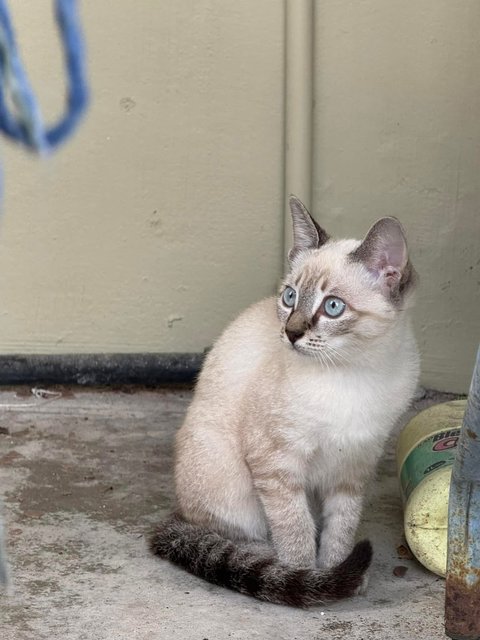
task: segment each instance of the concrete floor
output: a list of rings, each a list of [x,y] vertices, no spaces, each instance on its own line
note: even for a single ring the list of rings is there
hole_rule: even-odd
[[[0,486],[4,501],[12,579],[10,595],[0,595],[0,635],[3,640],[39,640],[57,638],[64,640],[180,639],[191,640],[246,640],[387,639],[433,640],[443,638],[444,581],[422,569],[414,560],[398,559],[397,548],[402,542],[402,514],[391,444],[368,499],[360,534],[372,538],[375,554],[367,595],[334,605],[305,611],[265,604],[208,584],[150,556],[143,535],[168,511],[172,497],[172,440],[192,394],[188,391],[89,391],[63,388],[59,397],[37,398],[27,389],[0,391]],[[416,403],[415,410],[449,397],[429,394]],[[395,577],[393,571],[400,564],[408,569],[404,577]]]

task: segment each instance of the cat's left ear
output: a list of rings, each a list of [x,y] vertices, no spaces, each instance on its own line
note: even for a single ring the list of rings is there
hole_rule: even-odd
[[[386,217],[377,221],[371,228],[360,246],[354,251],[350,255],[353,260],[362,262],[376,279],[382,291],[394,300],[398,298],[404,292],[408,285],[413,284],[414,276],[414,270],[408,258],[408,249],[405,235],[402,225],[395,217]]]
[[[293,224],[293,246],[288,255],[289,261],[292,262],[298,254],[305,250],[316,249],[323,245],[329,238],[328,234],[318,225],[308,211],[304,205],[297,197],[290,195],[289,203]]]

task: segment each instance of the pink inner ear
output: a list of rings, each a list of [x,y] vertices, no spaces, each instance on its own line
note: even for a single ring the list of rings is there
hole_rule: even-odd
[[[386,283],[388,287],[392,287],[400,281],[401,277],[401,272],[397,269],[391,266],[389,266],[383,269],[383,275]]]

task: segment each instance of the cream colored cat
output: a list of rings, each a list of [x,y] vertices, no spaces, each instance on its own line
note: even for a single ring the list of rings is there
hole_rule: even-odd
[[[364,240],[331,240],[312,218],[299,200],[292,196],[290,204],[293,219],[294,245],[289,255],[291,267],[278,297],[261,301],[244,312],[225,330],[206,359],[192,402],[176,440],[176,513],[157,528],[151,543],[153,552],[212,582],[270,601],[304,606],[350,596],[359,588],[372,556],[368,540],[353,546],[366,486],[373,473],[391,429],[412,398],[418,379],[418,356],[408,317],[409,301],[415,278],[401,224],[394,218],[383,218],[373,225]]]

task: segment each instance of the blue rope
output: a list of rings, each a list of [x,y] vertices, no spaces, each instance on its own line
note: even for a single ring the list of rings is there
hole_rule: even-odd
[[[39,106],[30,85],[19,55],[9,14],[5,0],[0,0],[0,130],[9,138],[35,152],[44,154],[55,149],[71,135],[88,105],[88,86],[86,78],[84,45],[78,17],[76,0],[55,0],[55,15],[63,43],[65,63],[67,74],[67,96],[65,113],[55,125],[45,129]],[[3,540],[3,531],[0,513],[0,586],[7,582],[8,575]]]
[[[89,99],[88,85],[86,75],[84,43],[77,10],[77,0],[55,0],[55,15],[63,44],[65,65],[67,74],[67,95],[65,113],[53,127],[45,128],[41,111],[22,64],[16,44],[10,17],[5,0],[0,0],[0,130],[8,137],[35,152],[43,154],[55,149],[72,134],[87,108]]]

